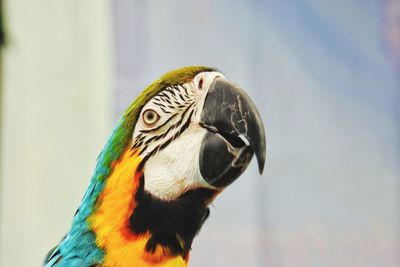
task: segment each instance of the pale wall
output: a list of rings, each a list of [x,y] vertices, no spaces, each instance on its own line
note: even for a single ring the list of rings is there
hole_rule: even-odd
[[[2,132],[1,197],[0,266],[40,266],[47,251],[58,242],[66,231],[87,185],[96,158],[111,128],[110,83],[111,70],[109,14],[108,1],[80,1],[76,0],[50,1],[25,1],[7,0],[5,6],[9,43],[4,52],[3,64],[4,70],[3,75]]]

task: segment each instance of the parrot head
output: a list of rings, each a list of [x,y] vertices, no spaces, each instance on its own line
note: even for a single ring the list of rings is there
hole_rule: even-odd
[[[120,118],[101,154],[88,189],[76,214],[70,231],[58,247],[58,258],[52,256],[49,261],[60,262],[60,259],[72,254],[77,258],[85,258],[89,264],[102,264],[106,266],[186,266],[192,241],[209,215],[209,205],[213,199],[244,172],[254,154],[261,174],[266,156],[266,145],[264,127],[260,116],[253,102],[245,92],[229,80],[219,71],[212,68],[199,66],[183,68],[167,73],[144,90]]]
[[[190,190],[203,188],[220,191],[230,184],[245,170],[254,154],[256,155],[260,173],[262,172],[266,155],[264,128],[259,114],[254,104],[246,93],[236,85],[226,79],[222,73],[213,69],[202,67],[190,67],[174,71],[167,74],[151,86],[154,94],[150,99],[146,101],[138,114],[132,136],[132,150],[139,150],[138,155],[143,158],[142,164],[144,175],[144,190],[155,197],[166,201],[173,200]]]

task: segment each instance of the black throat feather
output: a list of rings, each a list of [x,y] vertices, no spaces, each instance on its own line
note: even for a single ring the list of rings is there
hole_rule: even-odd
[[[194,238],[209,215],[208,204],[217,191],[204,188],[201,188],[188,191],[176,199],[168,201],[162,200],[152,195],[144,190],[144,176],[142,175],[139,188],[136,194],[136,200],[137,204],[130,218],[130,228],[134,233],[139,234],[150,232],[151,236],[146,245],[146,250],[151,253],[155,251],[157,245],[167,247],[173,255],[181,255],[185,258],[190,250]]]

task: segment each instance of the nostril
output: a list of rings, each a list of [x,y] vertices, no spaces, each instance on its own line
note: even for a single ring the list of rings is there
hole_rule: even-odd
[[[230,143],[233,147],[238,148],[245,147],[246,145],[246,143],[238,136],[231,134],[223,132],[218,132],[222,137]]]

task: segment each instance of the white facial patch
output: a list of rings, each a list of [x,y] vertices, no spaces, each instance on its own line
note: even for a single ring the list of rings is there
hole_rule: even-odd
[[[213,188],[203,178],[200,173],[199,160],[200,150],[203,138],[207,131],[203,127],[191,126],[177,139],[171,142],[168,146],[151,157],[147,161],[144,168],[145,186],[145,190],[162,199],[167,200],[178,198],[182,193],[192,189],[202,187]]]

